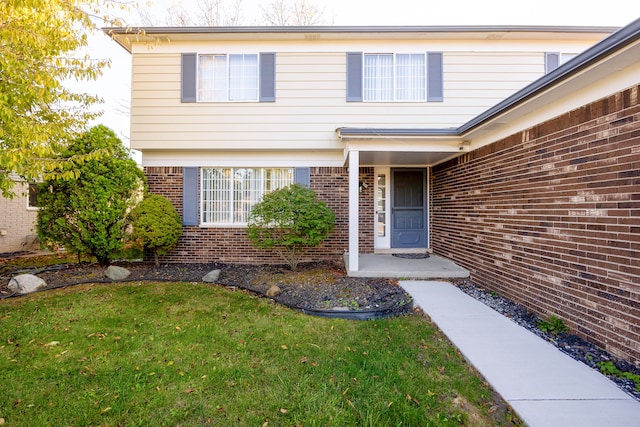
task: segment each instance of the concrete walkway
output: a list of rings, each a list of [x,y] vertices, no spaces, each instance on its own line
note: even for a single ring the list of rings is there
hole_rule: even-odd
[[[438,326],[469,361],[530,427],[547,427],[564,426],[599,427],[608,426],[625,427],[640,426],[640,403],[625,393],[604,376],[560,351],[549,343],[446,282],[430,281],[400,281],[401,286],[413,297],[415,302]]]

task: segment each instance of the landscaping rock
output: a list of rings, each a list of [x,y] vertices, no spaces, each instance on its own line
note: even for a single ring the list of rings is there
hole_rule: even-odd
[[[281,294],[282,291],[281,290],[277,285],[273,285],[267,290],[266,295],[268,297],[275,297]]]
[[[131,273],[128,269],[121,267],[112,265],[107,268],[105,272],[105,276],[111,280],[118,281],[126,279]]]
[[[8,288],[13,292],[17,294],[26,294],[34,292],[44,288],[48,285],[43,279],[31,274],[21,274],[12,278],[8,284]]]
[[[217,283],[218,280],[220,275],[221,271],[220,269],[216,269],[211,271],[205,275],[202,279],[203,282],[208,283]]]

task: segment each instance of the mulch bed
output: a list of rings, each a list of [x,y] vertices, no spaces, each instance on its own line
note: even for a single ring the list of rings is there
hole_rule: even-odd
[[[129,269],[132,274],[125,280],[129,282],[146,281],[201,282],[204,275],[215,269],[222,270],[217,284],[250,291],[263,297],[271,286],[277,285],[282,292],[274,300],[287,306],[307,312],[328,312],[343,313],[335,317],[350,317],[344,313],[354,312],[379,312],[380,317],[405,313],[412,310],[411,297],[398,284],[397,279],[347,277],[342,266],[338,263],[322,262],[300,264],[295,272],[283,265],[240,265],[216,263],[198,264],[163,264],[157,267],[153,263],[139,262],[119,262],[114,264]],[[108,283],[112,282],[104,276],[105,268],[94,263],[88,264],[64,264],[36,269],[12,269],[9,263],[0,268],[0,297],[8,296],[9,292],[6,286],[13,275],[21,273],[34,274],[46,281],[48,288],[64,287],[84,283]]]

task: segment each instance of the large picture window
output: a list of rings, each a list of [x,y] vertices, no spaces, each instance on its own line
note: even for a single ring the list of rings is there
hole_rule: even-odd
[[[198,55],[198,101],[209,101],[213,102],[228,101],[257,101],[259,90],[259,67],[257,54],[225,54],[221,55]]]
[[[426,101],[426,61],[425,54],[364,54],[363,81],[364,88],[363,95],[365,101]]]
[[[251,208],[260,201],[265,193],[293,184],[293,168],[202,168],[202,196],[201,205],[202,209],[201,216],[203,224],[230,225],[246,225]]]

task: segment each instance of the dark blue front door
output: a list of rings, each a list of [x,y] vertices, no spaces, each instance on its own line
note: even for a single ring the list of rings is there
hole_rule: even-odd
[[[391,248],[426,248],[427,243],[426,212],[425,169],[392,169],[391,174],[392,183],[391,202]]]

